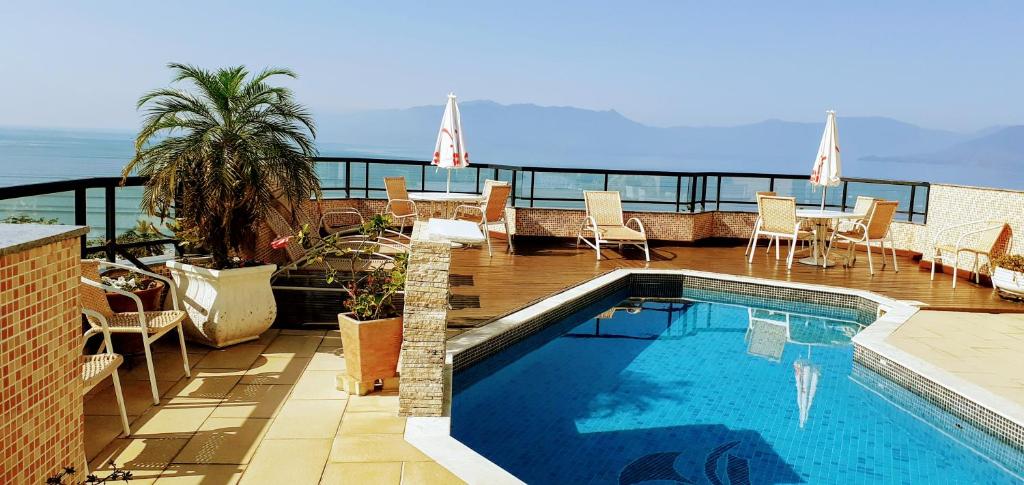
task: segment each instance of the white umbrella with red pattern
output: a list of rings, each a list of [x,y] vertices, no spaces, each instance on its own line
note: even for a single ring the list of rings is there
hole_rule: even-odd
[[[823,187],[821,209],[825,209],[825,198],[828,187],[840,185],[841,181],[841,161],[837,128],[835,120],[835,111],[829,110],[827,114],[825,129],[820,144],[817,156],[814,163],[810,179],[811,185]]]
[[[450,192],[451,170],[463,168],[469,166],[469,156],[464,142],[459,109],[456,100],[456,96],[449,92],[448,99],[442,119],[433,156],[432,164],[440,168],[448,169],[446,192]]]

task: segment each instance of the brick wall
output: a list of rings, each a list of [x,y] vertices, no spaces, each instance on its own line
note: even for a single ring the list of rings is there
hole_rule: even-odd
[[[402,348],[400,372],[399,401],[399,413],[404,416],[441,416],[444,412],[444,390],[446,322],[447,313],[451,248],[449,244],[422,240],[414,237],[410,252],[405,292]]]
[[[80,356],[83,343],[78,296],[80,271],[79,260],[80,250],[78,237],[71,238],[0,256],[0,378],[3,382],[0,406],[2,417],[0,424],[0,484],[40,484],[67,465],[84,471],[83,427],[84,423]],[[76,483],[84,478],[80,472],[77,477],[69,477],[66,483]]]

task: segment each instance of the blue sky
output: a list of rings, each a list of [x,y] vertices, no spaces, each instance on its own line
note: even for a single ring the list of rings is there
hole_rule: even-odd
[[[929,127],[968,131],[995,125],[1024,123],[1024,3],[979,1],[817,2],[290,2],[66,2],[24,1],[0,3],[0,92],[4,92],[0,125],[135,129],[139,120],[133,104],[142,92],[168,83],[167,61],[187,62],[209,67],[237,64],[287,66],[302,76],[292,84],[300,100],[318,113],[440,104],[450,89],[463,98],[615,110],[650,125],[731,125],[773,118],[817,122],[828,107],[846,116],[887,116]]]

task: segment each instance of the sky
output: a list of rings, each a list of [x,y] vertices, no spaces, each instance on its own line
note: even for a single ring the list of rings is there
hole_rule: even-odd
[[[241,64],[256,70],[265,66],[291,67],[301,78],[289,82],[300,102],[320,113],[441,104],[450,90],[462,99],[617,110],[631,119],[654,126],[734,125],[765,120],[821,121],[825,109],[835,108],[841,116],[886,116],[927,127],[967,132],[997,125],[1024,124],[1024,1],[976,1],[654,2],[523,2],[262,2],[179,1],[158,3],[110,0],[99,2],[7,1],[0,5],[0,125],[133,130],[140,124],[135,102],[145,91],[170,84],[167,62],[184,62],[210,68]]]

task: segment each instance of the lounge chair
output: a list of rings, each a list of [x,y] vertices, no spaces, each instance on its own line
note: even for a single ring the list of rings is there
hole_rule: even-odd
[[[411,200],[408,194],[405,178],[400,176],[398,177],[384,177],[385,187],[388,199],[388,201],[383,211],[384,214],[389,215],[392,219],[400,224],[399,232],[403,232],[407,220],[415,221],[419,220],[419,213],[417,208],[415,202]]]
[[[506,215],[506,205],[511,189],[510,185],[494,185],[485,189],[486,197],[482,205],[461,205],[456,207],[453,218],[469,221],[478,224],[487,244],[488,254],[492,256],[492,249],[488,225],[502,223],[505,228],[509,251],[514,252],[512,236]]]
[[[597,259],[601,260],[600,244],[618,244],[621,250],[622,244],[629,244],[634,245],[644,250],[645,260],[650,261],[648,242],[645,229],[640,220],[634,217],[624,223],[624,218],[620,194],[616,191],[584,191],[584,195],[586,210],[586,217],[578,233],[576,246],[581,241],[595,249]],[[637,229],[627,227],[631,223],[635,223]],[[587,237],[594,238],[592,243]]]
[[[847,265],[851,265],[855,260],[855,248],[858,243],[866,245],[870,274],[874,275],[872,256],[872,243],[878,243],[882,254],[884,268],[886,263],[885,248],[885,243],[888,242],[892,255],[894,271],[898,272],[898,265],[890,228],[896,213],[898,205],[898,201],[876,200],[872,202],[866,217],[860,221],[851,221],[849,225],[850,229],[845,231],[839,230],[833,232],[825,256],[827,261],[830,251],[837,240],[847,243]]]
[[[781,240],[790,240],[789,253],[787,260],[787,269],[791,269],[796,245],[800,240],[810,240],[813,244],[817,244],[814,230],[803,230],[796,216],[796,202],[794,197],[762,196],[759,200],[759,218],[753,236],[754,240],[762,236],[767,236],[776,240],[776,259],[780,259],[780,250]],[[750,251],[748,263],[752,263],[756,251]]]
[[[961,253],[967,253],[974,256],[973,267],[976,283],[980,285],[980,261],[982,256],[986,257],[985,265],[991,278],[992,272],[991,262],[993,258],[1006,254],[1012,249],[1012,231],[1009,225],[1004,221],[982,220],[951,226],[943,229],[936,233],[933,243],[933,257],[931,267],[931,279],[934,280],[936,262],[946,263],[951,261],[953,265],[953,289],[957,284],[957,276]],[[956,237],[955,242],[951,243],[943,241],[950,240],[955,232]]]

